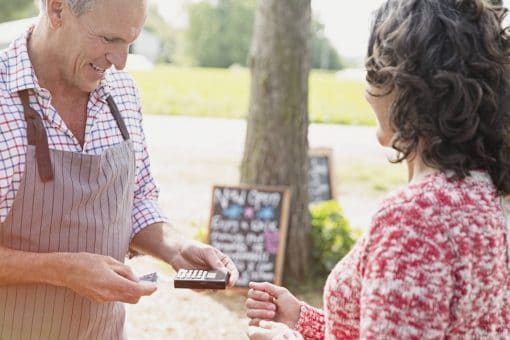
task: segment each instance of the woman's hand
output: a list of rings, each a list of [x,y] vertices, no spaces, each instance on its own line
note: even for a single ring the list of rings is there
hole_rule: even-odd
[[[273,322],[269,321],[260,321],[260,326],[249,326],[248,335],[250,340],[280,340],[286,339],[290,340],[295,339],[295,340],[304,339],[299,332],[291,330],[288,326],[282,323]]]
[[[266,282],[260,283],[250,282],[247,301],[246,300],[247,315],[250,319],[250,325],[259,325],[260,320],[269,320],[283,323],[290,328],[293,328],[299,319],[301,304],[299,300],[285,288]]]

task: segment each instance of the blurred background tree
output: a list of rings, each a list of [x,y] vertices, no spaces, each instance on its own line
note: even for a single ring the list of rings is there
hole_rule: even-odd
[[[154,61],[159,63],[186,64],[192,64],[196,66],[225,68],[235,65],[247,66],[247,61],[254,24],[256,0],[220,0],[214,1],[205,0],[197,2],[189,2],[187,7],[188,23],[187,27],[183,29],[176,29],[166,22],[157,9],[156,3],[150,3],[145,29],[155,34],[160,40],[161,47],[158,58]],[[312,69],[339,70],[345,68],[346,64],[324,33],[324,25],[316,18],[312,18],[310,51],[311,65]],[[38,12],[37,4],[39,0],[0,0],[0,22],[35,16]]]
[[[32,0],[0,0],[0,22],[3,22],[37,15],[38,11],[36,1]]]
[[[173,63],[175,59],[177,47],[178,36],[178,32],[171,27],[163,18],[158,11],[157,6],[151,5],[149,8],[147,17],[144,28],[148,31],[153,33],[159,37],[161,45],[159,56],[156,62],[163,63]]]
[[[231,66],[233,64],[246,65],[250,42],[253,29],[255,6],[256,0],[220,0],[215,3],[204,1],[205,2],[191,3],[188,8],[189,24],[186,36],[188,45],[188,50],[194,62],[197,66],[208,67],[219,67],[223,68]]]
[[[310,250],[310,223],[308,207],[308,90],[310,63],[310,46],[311,4],[310,0],[264,0],[257,3],[256,19],[250,52],[251,88],[244,153],[241,168],[241,182],[245,184],[287,186],[290,192],[290,202],[285,263],[285,278],[303,279],[309,272]]]
[[[234,64],[246,66],[250,43],[253,32],[255,14],[256,0],[219,0],[215,2],[204,1],[190,4],[188,8],[189,22],[186,38],[188,45],[188,51],[195,65],[205,67],[228,67]],[[344,68],[345,64],[341,59],[338,53],[324,33],[324,26],[317,18],[313,18],[311,33],[311,67],[317,69],[338,70]]]
[[[346,67],[346,62],[342,60],[338,52],[325,35],[324,30],[324,25],[316,18],[312,18],[311,33],[312,34],[310,51],[311,55],[311,67],[314,69],[339,70]]]

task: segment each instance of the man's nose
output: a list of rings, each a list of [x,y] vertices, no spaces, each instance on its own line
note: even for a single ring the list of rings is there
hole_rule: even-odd
[[[106,56],[108,61],[118,70],[120,70],[124,69],[126,65],[129,48],[128,46],[117,46],[108,52]]]

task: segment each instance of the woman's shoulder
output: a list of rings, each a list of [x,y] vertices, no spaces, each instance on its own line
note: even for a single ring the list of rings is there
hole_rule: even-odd
[[[399,221],[421,221],[421,225],[425,224],[453,211],[458,212],[471,213],[487,205],[494,205],[497,201],[497,194],[489,175],[485,172],[479,171],[474,171],[464,179],[457,179],[445,172],[437,172],[427,176],[418,183],[410,184],[391,193],[383,200],[372,221],[372,227],[386,221],[394,222]]]
[[[463,179],[454,178],[451,174],[443,172],[436,172],[425,177],[420,182],[409,184],[392,192],[385,197],[378,212],[389,210],[402,206],[414,206],[425,207],[434,205],[451,206],[478,203],[480,198],[476,195],[487,194],[492,197],[496,195],[495,188],[488,173],[481,171],[472,171],[468,176]]]

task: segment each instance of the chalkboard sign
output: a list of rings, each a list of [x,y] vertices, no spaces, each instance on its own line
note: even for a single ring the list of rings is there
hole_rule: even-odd
[[[212,199],[208,238],[209,243],[231,257],[239,270],[240,276],[236,286],[246,288],[250,281],[266,281],[281,285],[281,277],[285,248],[288,208],[288,192],[286,188],[280,187],[217,186],[213,186]]]
[[[313,203],[335,199],[334,190],[334,184],[332,172],[332,153],[330,149],[324,148],[317,148],[313,149],[310,149],[308,157],[309,161],[309,203]]]

